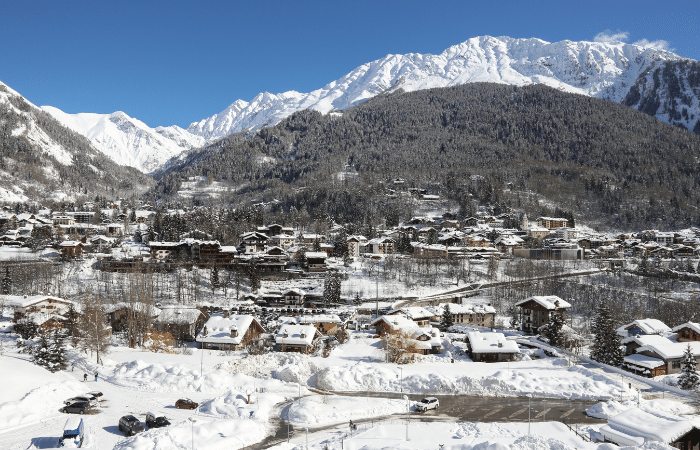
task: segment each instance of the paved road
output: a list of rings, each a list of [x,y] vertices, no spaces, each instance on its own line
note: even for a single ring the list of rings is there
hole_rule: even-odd
[[[522,397],[491,397],[436,395],[440,402],[440,410],[421,413],[411,410],[410,419],[426,422],[437,421],[462,422],[528,422],[528,413],[532,422],[548,421],[556,421],[579,424],[590,423],[605,423],[606,421],[586,416],[582,411],[597,403],[597,401],[588,401],[556,399],[530,399]],[[287,440],[288,429],[294,437],[296,430],[283,419],[290,404],[280,405],[279,414],[270,419],[277,431],[262,442],[247,448],[253,450],[265,449]],[[353,421],[358,424],[374,423],[405,418],[405,413],[380,418]],[[370,393],[369,396],[383,398],[402,398],[402,394],[382,393]],[[335,428],[339,425],[335,424],[323,427],[309,428],[309,432],[316,432]],[[408,395],[412,405],[420,400],[422,395]],[[356,393],[334,393],[340,395],[367,397]]]

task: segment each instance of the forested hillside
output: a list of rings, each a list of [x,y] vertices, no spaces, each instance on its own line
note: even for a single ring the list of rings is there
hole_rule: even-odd
[[[557,207],[572,212],[587,223],[619,227],[683,226],[700,222],[697,197],[700,136],[662,122],[618,103],[563,92],[540,85],[523,87],[478,83],[467,85],[380,96],[341,113],[322,114],[312,111],[300,111],[272,128],[265,128],[251,136],[236,134],[190,154],[159,175],[158,193],[175,194],[185,176],[202,175],[228,184],[233,190],[225,199],[233,203],[278,199],[282,208],[306,208],[310,214],[328,214],[335,218],[359,218],[376,214],[410,214],[410,209],[388,196],[380,183],[403,177],[409,186],[425,188],[461,205],[464,212],[470,212],[469,194],[482,203],[543,214]],[[344,170],[358,173],[359,177],[341,178],[337,175]],[[469,175],[482,175],[485,180],[475,183]]]
[[[64,127],[49,115],[28,102],[18,94],[0,83],[0,199],[7,202],[23,201],[74,200],[82,196],[93,198],[97,195],[116,197],[138,196],[154,184],[151,178],[132,168],[120,166],[94,148],[87,138]]]

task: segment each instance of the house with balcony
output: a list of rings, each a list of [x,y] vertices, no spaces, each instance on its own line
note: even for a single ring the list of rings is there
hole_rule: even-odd
[[[567,309],[571,307],[571,304],[556,296],[533,296],[517,302],[515,306],[520,308],[520,321],[522,330],[529,333],[536,333],[540,326],[548,324],[553,313],[561,311],[565,313]]]

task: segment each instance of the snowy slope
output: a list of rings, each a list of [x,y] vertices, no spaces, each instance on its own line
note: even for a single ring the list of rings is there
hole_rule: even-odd
[[[120,111],[110,114],[97,114],[89,113],[69,114],[50,106],[42,106],[43,110],[51,115],[65,126],[87,137],[95,147],[121,165],[127,165],[148,173],[158,168],[169,159],[185,150],[203,145],[205,141],[202,137],[194,135],[183,129],[176,126],[152,128]]]
[[[210,140],[222,137],[234,132],[272,125],[296,111],[310,108],[325,113],[334,110],[343,110],[382,93],[395,91],[400,88],[406,91],[443,87],[473,82],[491,82],[521,85],[540,83],[567,91],[619,102],[624,100],[630,88],[641,74],[668,61],[677,61],[685,59],[667,51],[618,42],[612,43],[563,41],[551,43],[535,38],[527,39],[481,36],[449,48],[439,55],[424,54],[390,55],[359,67],[338,80],[308,94],[291,91],[280,94],[261,93],[249,102],[238,100],[220,113],[189,126],[188,131]]]

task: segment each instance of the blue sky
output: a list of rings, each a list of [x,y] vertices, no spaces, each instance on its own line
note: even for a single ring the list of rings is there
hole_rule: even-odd
[[[85,112],[108,113],[121,110],[153,127],[172,125],[185,126],[219,112],[238,99],[251,100],[258,92],[312,91],[344,75],[357,66],[392,53],[440,53],[446,48],[478,35],[542,38],[547,41],[572,40],[593,40],[598,36],[616,36],[628,42],[657,41],[687,58],[700,59],[700,1],[696,1],[526,1],[477,2],[457,1],[288,1],[111,1],[54,1],[4,2],[0,8],[0,79],[37,105],[51,105],[70,113]]]

